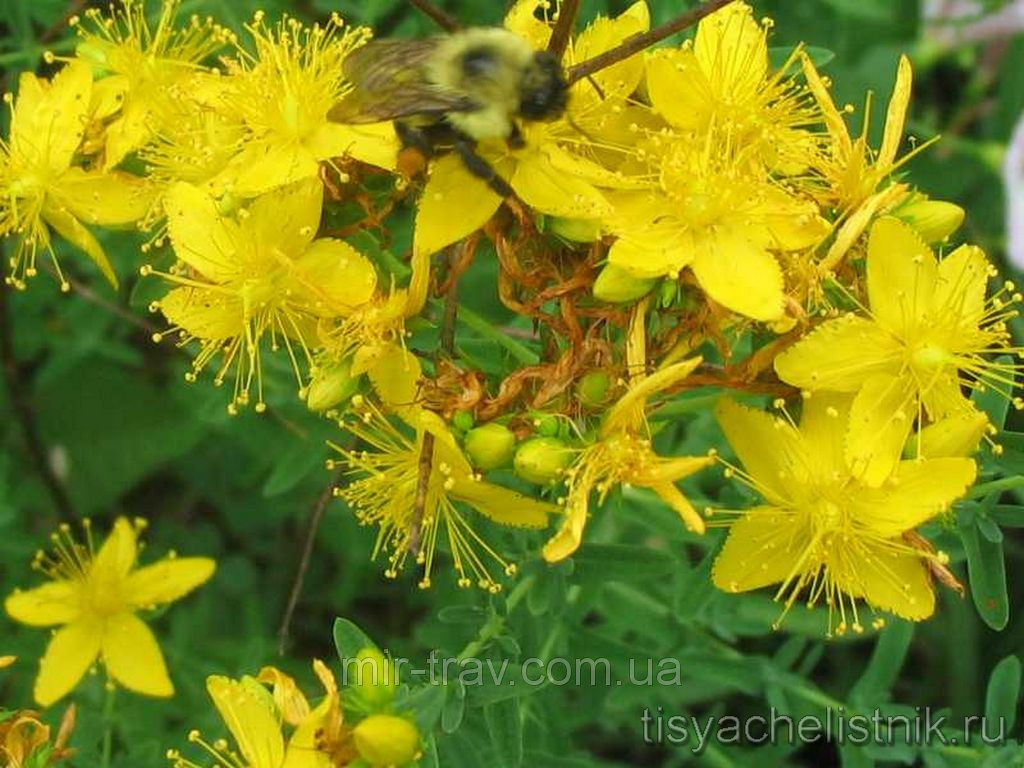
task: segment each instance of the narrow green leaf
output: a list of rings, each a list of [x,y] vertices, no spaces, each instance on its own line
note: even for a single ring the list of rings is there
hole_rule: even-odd
[[[441,717],[441,728],[447,734],[454,733],[462,723],[465,711],[466,689],[461,680],[457,679],[448,686],[448,696]]]
[[[985,718],[990,730],[998,730],[996,723],[1002,718],[1002,726],[1007,733],[1014,729],[1021,687],[1021,663],[1017,655],[1009,655],[1002,659],[994,668],[990,676],[986,690],[985,709]]]
[[[1009,408],[1010,402],[1006,395],[992,387],[984,387],[973,392],[971,399],[974,404],[988,415],[990,421],[996,428],[1001,430],[1005,423]],[[1009,368],[1014,364],[1013,358],[1007,355],[1003,355],[993,360],[993,365]]]
[[[852,688],[850,694],[850,702],[868,704],[889,698],[888,694],[896,680],[905,661],[914,632],[914,625],[909,622],[893,620],[880,632],[867,668]]]
[[[656,579],[671,574],[677,565],[677,561],[670,554],[643,546],[610,544],[589,544],[573,557],[575,567],[574,578],[583,581],[595,580],[608,581],[631,581]]]
[[[1009,605],[1007,593],[1003,543],[991,542],[981,534],[977,524],[958,527],[967,557],[969,578],[971,595],[979,615],[988,626],[996,630],[1002,630],[1007,625],[1009,618]]]
[[[484,715],[490,740],[498,768],[519,768],[523,760],[523,730],[518,699],[513,698],[490,704],[484,708]]]
[[[334,643],[340,660],[344,663],[348,659],[354,659],[359,652],[366,648],[377,648],[377,646],[361,628],[350,620],[340,617],[335,619],[333,630]]]

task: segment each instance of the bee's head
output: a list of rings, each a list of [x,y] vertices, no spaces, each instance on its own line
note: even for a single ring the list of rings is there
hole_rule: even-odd
[[[545,121],[555,120],[564,114],[568,99],[568,84],[561,66],[557,58],[549,52],[540,51],[535,53],[522,78],[520,90],[520,115],[528,120]]]

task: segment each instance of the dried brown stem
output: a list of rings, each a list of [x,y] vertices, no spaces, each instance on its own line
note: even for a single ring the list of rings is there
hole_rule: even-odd
[[[710,0],[677,18],[647,32],[633,35],[614,48],[574,66],[568,71],[568,79],[570,83],[576,82],[627,58],[696,23],[705,17],[727,5],[734,0]]]
[[[338,469],[333,475],[328,485],[318,497],[311,512],[300,560],[278,632],[278,651],[281,656],[285,655],[289,638],[291,625],[303,588],[318,532],[328,505],[333,496],[334,490],[342,475],[342,470]]]
[[[12,317],[9,305],[10,286],[0,278],[0,361],[3,371],[3,377],[14,414],[22,430],[31,463],[46,488],[58,516],[63,522],[74,522],[77,518],[72,502],[62,482],[55,472],[48,458],[46,446],[39,431],[34,412],[22,378],[14,347],[12,332]]]
[[[546,49],[560,60],[568,45],[579,9],[580,0],[562,0],[559,6],[558,17]]]
[[[448,32],[452,32],[458,30],[461,26],[456,19],[443,10],[427,0],[409,0],[409,3],[436,23],[439,27]]]

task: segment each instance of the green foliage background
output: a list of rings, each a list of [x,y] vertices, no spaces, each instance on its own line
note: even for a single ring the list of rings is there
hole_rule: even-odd
[[[59,468],[76,513],[109,523],[118,513],[150,518],[150,558],[169,550],[216,556],[221,566],[213,582],[155,621],[179,694],[170,702],[119,694],[114,719],[115,767],[162,766],[165,748],[183,744],[190,727],[221,734],[203,688],[208,673],[242,674],[276,662],[311,684],[308,659],[335,657],[331,628],[335,616],[350,617],[393,654],[420,660],[432,649],[452,656],[476,640],[482,656],[517,661],[532,656],[609,657],[615,674],[628,682],[628,661],[676,657],[684,670],[682,685],[469,687],[461,727],[437,740],[440,766],[673,766],[693,763],[722,766],[911,764],[923,760],[928,766],[1024,765],[1020,747],[836,747],[820,743],[757,749],[713,744],[697,759],[686,747],[652,746],[642,743],[641,708],[691,715],[820,714],[825,706],[910,713],[919,706],[954,715],[1003,715],[1016,738],[1020,665],[1004,658],[1021,652],[1022,498],[1013,489],[1024,466],[1024,433],[1005,435],[1006,454],[997,466],[987,459],[981,488],[936,535],[975,599],[944,590],[936,619],[919,626],[893,622],[883,633],[823,640],[823,615],[794,610],[780,633],[770,630],[779,610],[766,593],[733,597],[714,591],[707,576],[722,533],[701,540],[687,534],[672,513],[639,491],[614,498],[588,529],[588,543],[572,562],[549,568],[530,558],[542,539],[520,535],[503,542],[523,572],[502,596],[457,590],[440,574],[430,592],[416,590],[412,576],[390,584],[368,557],[375,532],[359,527],[340,501],[328,507],[284,659],[278,657],[276,634],[299,557],[304,526],[330,475],[323,469],[332,428],[306,413],[285,370],[272,371],[268,414],[228,417],[225,394],[204,381],[184,384],[186,357],[171,346],[150,343],[145,293],[131,277],[116,295],[77,257],[63,262],[86,290],[63,297],[45,274],[24,294],[6,296],[17,371],[50,459]],[[1005,142],[1024,105],[1024,39],[1009,40],[993,67],[992,50],[981,45],[936,55],[921,43],[918,3],[883,0],[770,1],[754,4],[777,22],[773,45],[784,47],[803,41],[836,53],[828,68],[839,98],[861,106],[867,89],[884,105],[902,50],[916,58],[912,132],[919,137],[950,134],[910,165],[913,180],[935,197],[956,201],[969,210],[961,238],[981,244],[996,260],[1004,254],[1003,204],[998,166]],[[6,388],[0,390],[0,594],[35,582],[28,563],[57,520],[53,504],[31,461]],[[429,35],[431,25],[399,0],[186,0],[184,12],[201,12],[237,28],[258,5],[272,15],[284,11],[309,20],[338,10],[353,22],[373,24],[381,35]],[[66,0],[0,0],[0,68],[9,90],[19,70],[40,68],[44,47],[67,53],[73,44],[59,23],[69,9]],[[33,667],[48,637],[0,617],[0,652],[22,656],[19,666],[0,674],[0,704],[29,705]],[[704,395],[677,405],[678,419],[658,436],[680,453],[698,453],[721,441]],[[101,680],[95,677],[80,688],[76,767],[96,767],[103,730]],[[491,272],[477,267],[464,281],[469,308],[492,321],[504,321]],[[710,471],[690,486],[696,504],[747,505],[751,499]],[[467,24],[498,24],[502,4],[451,0],[445,8]],[[105,236],[122,275],[132,275],[137,243],[130,235]],[[625,0],[584,0],[582,18],[627,8]],[[483,358],[500,354],[460,327],[462,349]],[[656,22],[679,11],[675,0],[650,0]],[[874,109],[877,137],[884,109]],[[449,708],[443,724],[458,724]]]

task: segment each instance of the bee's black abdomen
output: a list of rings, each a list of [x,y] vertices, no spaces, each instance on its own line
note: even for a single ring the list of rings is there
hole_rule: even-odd
[[[545,51],[535,53],[532,65],[523,77],[520,99],[520,115],[526,119],[543,121],[556,119],[564,113],[568,99],[568,85],[560,64],[556,57]]]

